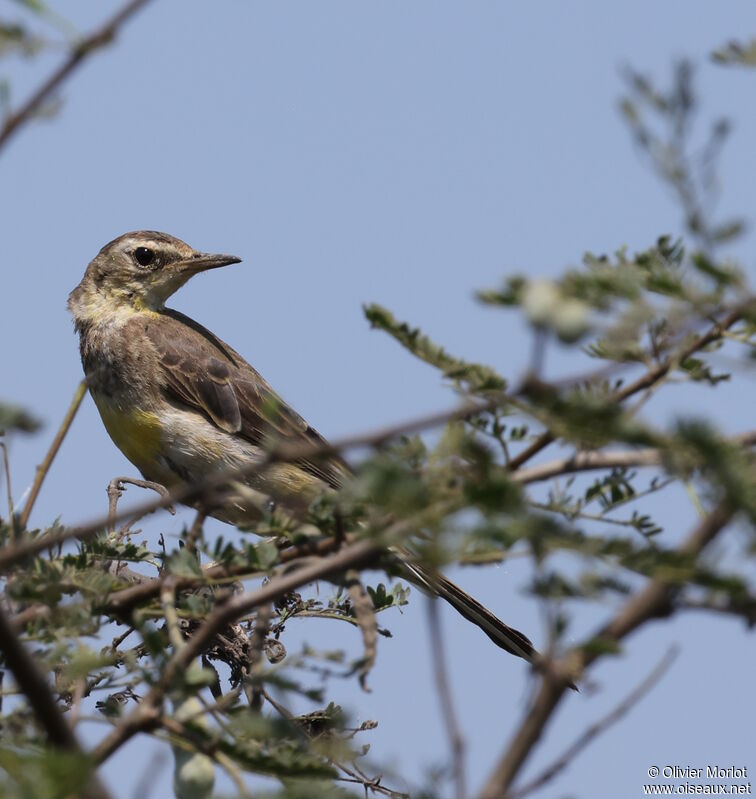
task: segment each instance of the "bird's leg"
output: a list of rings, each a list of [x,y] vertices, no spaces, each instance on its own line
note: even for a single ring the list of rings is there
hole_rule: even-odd
[[[127,484],[154,491],[164,499],[169,498],[170,494],[167,488],[158,482],[124,476],[120,476],[112,479],[108,484],[107,493],[109,501],[108,515],[109,519],[108,527],[111,532],[115,532],[115,519],[117,515],[117,503],[126,489]],[[137,514],[129,520],[119,531],[119,538],[128,533],[133,525],[147,514]],[[171,503],[166,508],[172,516],[176,514],[175,507]]]
[[[108,484],[107,490],[108,502],[108,518],[107,529],[119,541],[129,533],[132,526],[142,516],[135,516],[116,532],[117,505],[128,484],[152,490],[164,497],[168,497],[168,490],[160,484],[150,481],[124,476],[112,478]],[[103,569],[114,577],[125,579],[132,583],[141,582],[146,578],[130,569],[126,563],[110,560],[103,563]],[[175,515],[175,508],[168,506],[168,511]]]

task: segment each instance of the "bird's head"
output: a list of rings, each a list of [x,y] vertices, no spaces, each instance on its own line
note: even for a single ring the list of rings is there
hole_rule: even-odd
[[[90,263],[81,282],[70,294],[68,305],[75,318],[85,317],[103,310],[125,308],[159,310],[167,299],[194,275],[206,270],[240,262],[240,258],[228,255],[199,252],[180,240],[167,234],[153,231],[138,231],[125,234],[105,245]]]

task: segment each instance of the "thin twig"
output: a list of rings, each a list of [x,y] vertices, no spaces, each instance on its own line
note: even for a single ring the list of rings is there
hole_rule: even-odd
[[[263,652],[266,638],[268,634],[272,612],[272,605],[268,603],[260,606],[257,610],[254,629],[249,638],[248,672],[244,681],[245,693],[251,709],[258,712],[261,710],[263,697],[261,689],[260,677],[263,667]]]
[[[165,751],[161,749],[153,752],[143,769],[143,772],[135,786],[131,795],[131,799],[148,799],[160,784],[158,777],[164,766],[167,762],[168,756]]]
[[[662,462],[662,452],[656,448],[646,448],[644,449],[616,452],[585,451],[576,453],[571,457],[560,459],[528,468],[521,469],[512,475],[512,480],[517,483],[526,484],[547,480],[562,475],[601,469],[651,466],[658,465]]]
[[[179,628],[179,621],[176,609],[176,596],[175,581],[172,575],[168,579],[163,582],[160,594],[161,605],[166,624],[169,640],[175,651],[181,650],[184,646],[185,642]]]
[[[339,761],[331,760],[334,765],[350,778],[349,779],[339,778],[347,782],[352,782],[362,785],[365,791],[366,798],[369,790],[397,799],[410,799],[409,794],[399,792],[381,785],[382,776],[368,777],[353,763],[354,769],[349,768]],[[290,710],[280,703],[263,687],[262,692],[264,698],[276,711],[280,716],[292,724],[298,726],[308,738],[312,737],[305,728],[297,724],[297,718]]]
[[[576,758],[594,739],[620,720],[624,716],[656,685],[673,663],[679,652],[678,647],[671,647],[652,671],[609,713],[585,729],[581,734],[569,747],[535,778],[509,794],[509,799],[520,799],[545,785],[575,761]]]
[[[80,678],[75,681],[74,691],[71,700],[71,706],[67,720],[72,730],[75,729],[80,718],[81,708],[81,703],[87,691],[87,682],[85,678]]]
[[[363,655],[359,667],[359,682],[362,689],[367,692],[371,692],[366,683],[368,675],[375,663],[377,655],[378,626],[374,604],[360,578],[359,570],[351,569],[345,575],[345,584],[348,595],[351,600],[352,610],[361,632],[363,644]]]
[[[52,611],[48,605],[35,604],[27,607],[15,614],[9,617],[9,621],[14,630],[17,634],[23,632],[28,624],[32,623],[38,620],[47,619],[52,615]]]
[[[7,116],[0,132],[0,150],[20,127],[32,119],[44,104],[86,58],[98,49],[112,42],[122,25],[149,0],[132,0],[127,3],[108,21],[101,27],[76,44],[66,59],[39,87],[18,110]]]
[[[466,799],[465,741],[460,728],[454,706],[447,669],[438,610],[438,602],[436,597],[427,597],[427,605],[433,667],[435,681],[452,757],[452,770],[455,786],[455,795],[457,799]]]
[[[198,510],[192,524],[185,536],[183,536],[184,545],[189,552],[196,555],[197,549],[197,541],[202,534],[203,527],[206,517],[205,511]]]
[[[0,441],[0,447],[3,453],[3,463],[5,472],[8,508],[8,512],[10,531],[10,537],[13,542],[16,538],[16,530],[14,504],[13,499],[11,477],[8,450],[6,441]],[[4,431],[0,431],[0,435],[4,435]]]
[[[510,471],[516,471],[522,465],[551,443],[556,440],[556,436],[549,431],[545,431],[538,436],[538,438],[524,450],[512,457],[507,466]]]
[[[690,344],[677,353],[673,354],[657,365],[649,369],[637,379],[614,392],[609,401],[620,403],[641,391],[651,387],[681,363],[714,341],[720,338],[754,306],[755,298],[751,296],[737,305],[719,321],[714,323],[707,331],[693,339]],[[546,430],[529,446],[512,459],[508,465],[509,471],[515,471],[558,438],[551,431]]]
[[[589,451],[579,452],[568,458],[560,459],[517,471],[511,478],[515,483],[526,484],[546,480],[560,475],[586,471],[613,468],[643,467],[659,465],[663,460],[663,452],[657,448],[645,448],[636,450],[620,451]],[[756,431],[750,431],[730,438],[731,443],[744,447],[756,446]]]
[[[19,526],[22,531],[26,528],[28,520],[44,480],[81,404],[87,390],[86,381],[82,380],[78,386],[70,405],[43,461],[37,468],[34,481],[24,508],[19,517]]]
[[[214,758],[217,763],[224,769],[236,786],[237,794],[240,799],[252,799],[252,795],[245,784],[240,770],[237,766],[233,759],[221,751],[216,751]]]

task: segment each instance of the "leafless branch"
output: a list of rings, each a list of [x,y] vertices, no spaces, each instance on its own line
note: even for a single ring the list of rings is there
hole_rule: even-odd
[[[260,606],[257,610],[254,629],[249,638],[248,672],[245,681],[245,692],[251,708],[259,712],[262,706],[263,695],[259,679],[263,664],[263,653],[265,642],[269,630],[272,610],[271,604],[267,603]]]
[[[34,481],[24,508],[19,517],[19,526],[21,531],[25,530],[30,515],[37,498],[43,482],[64,439],[67,434],[84,397],[87,389],[86,383],[83,379],[77,387],[72,401],[43,461],[37,468]],[[0,138],[0,147],[3,142]]]
[[[620,720],[624,716],[653,688],[671,666],[678,654],[678,648],[672,647],[657,665],[630,694],[608,714],[591,725],[551,764],[532,780],[509,794],[510,799],[520,799],[545,785],[570,765],[575,759],[594,739]]]
[[[546,480],[560,475],[601,469],[656,466],[663,462],[662,453],[658,448],[646,448],[637,450],[619,451],[591,451],[579,452],[568,458],[560,459],[528,468],[518,470],[511,476],[514,482],[525,484]],[[731,438],[731,443],[744,447],[756,446],[756,431],[750,431]]]
[[[5,441],[0,441],[0,447],[2,450],[2,457],[6,480],[6,484],[9,522],[11,536],[11,540],[15,540],[16,534],[15,516],[10,468],[7,444]],[[0,431],[0,435],[3,435],[4,431]]]
[[[361,581],[359,571],[352,569],[345,574],[345,584],[349,595],[356,620],[362,634],[363,646],[363,656],[359,669],[359,680],[361,688],[367,692],[371,691],[367,686],[367,676],[375,663],[377,651],[378,625],[374,606],[372,600]],[[343,541],[343,533],[337,536]]]
[[[509,461],[508,465],[509,471],[515,471],[537,454],[543,449],[556,440],[556,436],[549,431],[545,431],[538,436],[528,447],[520,452]]]
[[[458,721],[454,705],[447,669],[438,609],[438,598],[428,596],[427,605],[431,647],[431,654],[436,685],[452,756],[452,773],[454,778],[456,799],[463,799],[467,796],[465,758],[465,742]]]
[[[125,22],[150,0],[130,0],[108,21],[101,27],[76,44],[65,60],[37,89],[18,110],[8,115],[0,131],[0,151],[9,140],[25,123],[29,122],[84,60],[97,50],[112,42]]]
[[[158,776],[168,762],[168,754],[162,749],[153,752],[144,765],[142,774],[135,786],[131,795],[131,799],[149,799],[153,794],[155,788],[159,785]]]

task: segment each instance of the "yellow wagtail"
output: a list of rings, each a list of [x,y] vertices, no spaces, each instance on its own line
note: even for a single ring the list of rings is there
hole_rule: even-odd
[[[196,322],[163,303],[198,272],[240,262],[238,257],[198,252],[180,240],[161,232],[139,231],[126,234],[105,245],[88,266],[80,284],[71,292],[68,303],[80,340],[80,354],[91,394],[111,439],[148,480],[169,486],[185,482],[197,484],[230,470],[243,469],[265,458],[266,443],[274,440],[324,442],[321,436],[278,397],[259,373],[222,340]],[[297,516],[322,492],[339,488],[349,473],[347,465],[337,457],[276,463],[244,479],[245,488],[207,510],[211,515],[233,524],[257,521],[271,502]],[[403,575],[423,589],[443,598],[505,650],[533,662],[538,655],[527,637],[507,625],[446,577],[407,561],[398,553]]]

